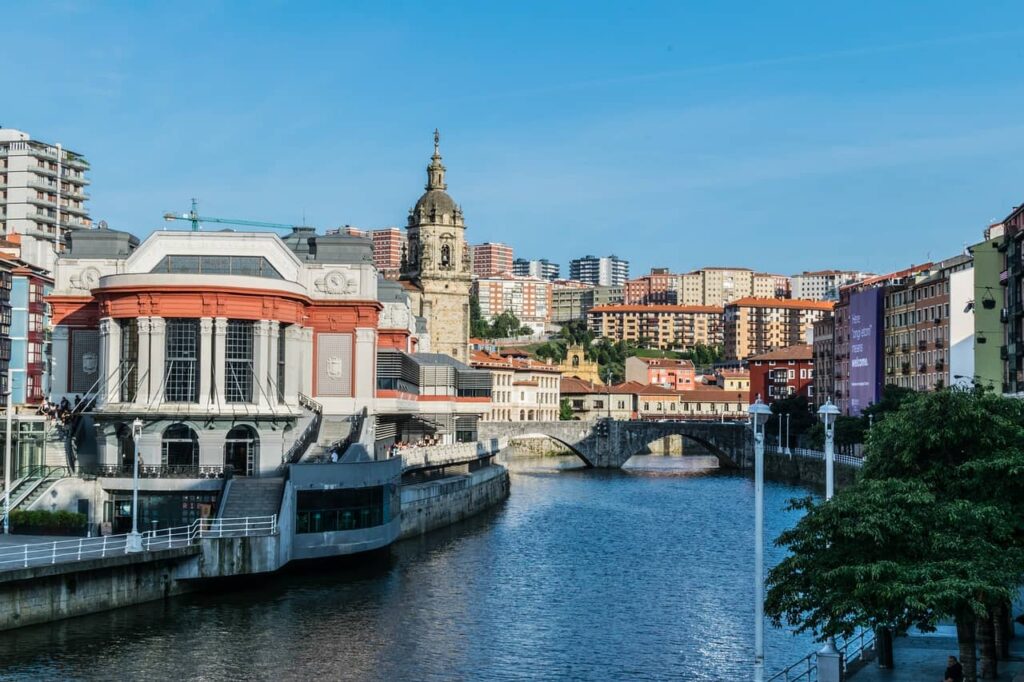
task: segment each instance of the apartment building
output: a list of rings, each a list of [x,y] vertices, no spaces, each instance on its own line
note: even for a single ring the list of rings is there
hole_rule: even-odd
[[[631,306],[622,304],[596,306],[588,312],[588,327],[597,334],[617,341],[621,340],[632,341],[648,347],[655,347],[663,349],[690,349],[697,345],[717,345],[722,343],[722,308],[706,306],[658,305],[650,306]]]
[[[811,334],[813,323],[833,308],[832,302],[791,299],[751,298],[738,299],[724,307],[723,331],[726,360],[744,359],[807,341]]]
[[[806,271],[789,278],[791,283],[791,294],[793,298],[812,300],[837,300],[839,287],[857,282],[872,276],[871,274],[858,271],[826,270],[819,271]]]
[[[701,387],[691,391],[677,392],[657,386],[645,386],[637,391],[637,411],[640,419],[651,420],[667,419],[728,421],[746,419],[749,405],[747,391],[730,391],[717,387]]]
[[[679,275],[679,304],[688,305],[723,306],[733,301],[743,298],[784,298],[788,296],[789,285],[787,276],[765,273],[756,273],[746,268],[709,267]]]
[[[798,344],[749,358],[750,398],[760,397],[765,403],[770,404],[780,399],[797,396],[802,396],[813,402],[814,394],[814,376],[813,349],[810,344]]]
[[[654,358],[645,358],[634,356],[626,359],[625,366],[625,378],[627,382],[634,382],[644,385],[655,385],[678,391],[693,390],[699,386],[696,375],[696,370],[692,361],[684,359]]]
[[[562,376],[560,387],[560,396],[568,401],[574,419],[589,421],[609,417],[616,420],[629,420],[635,418],[636,390],[641,387],[629,382],[608,386],[573,377]]]
[[[82,156],[61,146],[31,139],[29,133],[9,128],[0,128],[0,230],[9,240],[21,244],[21,259],[33,265],[52,271],[57,253],[63,251],[66,234],[73,229],[90,227],[92,223],[85,205],[88,198],[84,188],[90,183],[85,174],[90,165]]]
[[[471,352],[471,365],[474,369],[485,370],[491,374],[492,381],[490,410],[482,416],[485,421],[521,422],[526,421],[558,421],[560,409],[560,386],[562,379],[558,368],[526,358],[499,355],[480,350]]]
[[[486,277],[498,274],[511,274],[513,270],[513,251],[512,247],[502,243],[492,243],[489,242],[470,246],[472,261],[473,273],[474,277]]]
[[[652,268],[650,274],[626,281],[624,288],[625,292],[624,301],[626,305],[675,305],[680,303],[680,276],[670,273],[667,268]]]
[[[1001,222],[1002,238],[1002,245],[1005,256],[1005,268],[999,280],[1004,287],[1006,315],[1005,313],[1005,370],[1003,392],[1016,395],[1024,393],[1024,203],[1014,208],[1008,216]],[[993,292],[986,290],[981,296],[982,301]]]
[[[470,291],[478,298],[482,317],[490,320],[505,312],[512,312],[523,324],[527,324],[542,331],[544,324],[550,320],[551,285],[549,281],[535,277],[521,277],[508,274],[476,278]]]
[[[629,262],[614,255],[603,257],[587,256],[570,261],[569,278],[575,280],[582,281],[597,286],[608,286],[623,287],[629,278]]]
[[[50,336],[47,332],[50,326],[49,308],[44,298],[52,292],[53,280],[47,271],[20,260],[2,261],[4,283],[9,289],[9,310],[2,312],[3,320],[0,324],[0,336],[4,335],[4,327],[9,331],[9,342],[0,352],[0,356],[8,360],[13,377],[13,403],[17,405],[38,405],[49,392],[50,358]]]
[[[835,324],[834,313],[828,313],[813,323],[812,361],[815,368],[813,394],[815,407],[819,407],[830,397],[834,397],[835,385],[835,348],[834,344]]]
[[[513,261],[512,269],[512,273],[518,276],[529,276],[538,277],[552,281],[560,279],[560,266],[545,259],[530,260],[518,258]]]
[[[596,306],[605,305],[623,304],[623,287],[595,287],[585,283],[572,280],[559,280],[552,283],[551,321],[561,324],[575,320],[586,320],[588,311]]]
[[[368,231],[372,240],[374,265],[383,276],[389,279],[398,279],[401,272],[403,254],[406,253],[407,243],[405,232],[395,227],[390,227]]]

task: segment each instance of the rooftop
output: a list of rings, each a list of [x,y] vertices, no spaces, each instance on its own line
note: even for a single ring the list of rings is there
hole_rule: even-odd
[[[726,307],[782,308],[783,309],[802,309],[831,311],[836,303],[831,301],[827,301],[800,299],[783,299],[746,297],[728,303]]]
[[[813,351],[811,344],[796,344],[766,353],[748,358],[750,362],[761,361],[782,361],[797,360],[812,361]]]
[[[720,314],[724,311],[721,307],[711,306],[663,305],[640,305],[608,304],[596,306],[590,309],[590,313],[597,312],[611,312],[666,313],[697,313]]]

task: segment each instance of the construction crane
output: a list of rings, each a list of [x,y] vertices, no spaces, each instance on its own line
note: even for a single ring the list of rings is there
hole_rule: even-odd
[[[169,212],[163,216],[166,221],[190,221],[192,226],[191,231],[199,231],[200,227],[200,223],[218,223],[235,225],[278,229],[293,230],[296,226],[278,223],[222,218],[199,216],[197,205],[197,200],[193,197],[190,212],[182,214],[178,214]]]

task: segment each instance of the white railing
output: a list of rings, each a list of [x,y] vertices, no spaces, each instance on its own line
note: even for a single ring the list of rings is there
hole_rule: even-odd
[[[792,665],[768,678],[766,682],[817,682],[818,678],[817,659],[817,652],[812,652]],[[858,633],[842,644],[838,650],[843,654],[842,663],[844,676],[848,669],[849,665],[864,658],[872,651],[875,640],[874,631],[862,628]]]
[[[465,462],[494,454],[507,445],[507,439],[500,438],[484,441],[401,448],[397,448],[397,454],[402,457],[404,469],[419,468]]]
[[[129,553],[128,534],[35,543],[5,547],[0,545],[0,571],[88,559],[93,559]],[[187,526],[141,532],[143,551],[152,551],[192,545],[203,539],[276,535],[279,531],[277,515],[268,516],[222,519],[199,519]]]
[[[777,445],[770,445],[766,447],[770,453],[781,455],[789,455],[824,461],[825,457],[824,452],[820,451],[801,448],[792,448],[790,452],[786,452]],[[862,467],[864,462],[864,458],[843,454],[834,454],[834,462],[858,468]]]

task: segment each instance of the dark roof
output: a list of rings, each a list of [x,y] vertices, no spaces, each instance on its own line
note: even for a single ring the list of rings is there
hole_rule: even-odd
[[[339,264],[360,264],[373,262],[372,247],[372,239],[343,233],[327,235],[317,235],[315,228],[307,227],[294,227],[292,232],[282,238],[285,244],[300,260],[320,263]]]
[[[394,302],[403,303],[408,302],[408,295],[403,287],[397,282],[378,277],[378,293],[377,298],[381,303]]]
[[[127,258],[139,244],[139,238],[129,233],[108,228],[86,229],[79,228],[70,230],[66,238],[68,247],[66,255],[71,258],[115,258],[120,259]]]
[[[438,189],[431,189],[424,193],[417,202],[413,211],[418,213],[422,211],[429,216],[434,210],[439,214],[455,215],[456,207],[455,201],[444,190]]]

